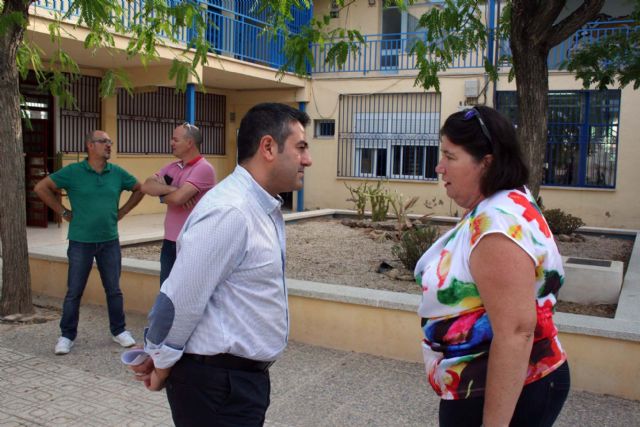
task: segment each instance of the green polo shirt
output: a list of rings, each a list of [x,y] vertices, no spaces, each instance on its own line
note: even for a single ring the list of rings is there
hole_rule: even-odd
[[[73,217],[68,229],[68,240],[89,243],[103,242],[118,239],[117,218],[121,193],[125,190],[131,191],[138,181],[122,168],[114,164],[108,163],[100,174],[95,171],[86,160],[71,164],[53,173],[50,177],[58,188],[65,189],[68,195],[73,213]]]

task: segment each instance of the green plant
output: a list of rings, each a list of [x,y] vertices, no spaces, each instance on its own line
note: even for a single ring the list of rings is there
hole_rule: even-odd
[[[438,238],[440,234],[438,227],[432,224],[425,224],[427,225],[411,228],[404,232],[401,237],[399,243],[393,246],[392,251],[393,255],[397,257],[407,269],[413,271],[419,259],[426,251]]]
[[[351,197],[346,201],[350,201],[354,203],[358,218],[361,219],[364,217],[365,210],[367,201],[369,197],[369,188],[367,183],[363,183],[356,187],[352,187],[345,182],[345,187],[350,191]]]
[[[378,181],[375,187],[370,187],[368,192],[371,206],[372,214],[372,221],[385,221],[387,217],[388,209],[389,211],[390,200],[389,191],[382,186],[382,181]]]
[[[553,234],[566,234],[570,235],[583,225],[585,225],[581,218],[569,214],[560,209],[547,209],[542,212]]]
[[[411,228],[412,224],[408,217],[409,210],[415,205],[419,198],[417,195],[407,200],[405,200],[404,196],[396,190],[394,193],[389,195],[389,202],[397,220],[396,230],[400,231]]]

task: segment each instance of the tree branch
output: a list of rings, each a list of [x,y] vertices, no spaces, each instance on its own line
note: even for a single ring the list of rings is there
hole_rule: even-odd
[[[604,6],[605,0],[584,0],[583,4],[567,17],[552,27],[548,41],[550,48],[559,44],[571,36],[575,32],[582,27],[584,23],[595,17],[602,8]]]
[[[531,32],[534,36],[535,44],[543,43],[547,45],[551,34],[552,26],[566,4],[566,0],[556,0],[537,2],[533,2],[526,0],[523,2],[514,2],[514,6],[517,3],[526,3],[526,16],[530,17],[535,19],[530,19],[531,25],[525,31]]]

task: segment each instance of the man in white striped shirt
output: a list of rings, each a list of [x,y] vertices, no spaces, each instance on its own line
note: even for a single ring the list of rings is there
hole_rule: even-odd
[[[284,104],[267,103],[254,106],[241,121],[238,137],[238,165],[232,174],[211,190],[202,198],[187,220],[177,241],[178,253],[174,267],[163,285],[149,316],[149,326],[145,333],[145,349],[152,357],[134,369],[137,379],[144,381],[149,390],[159,390],[165,387],[176,426],[262,426],[269,402],[270,384],[268,368],[283,352],[287,344],[289,328],[287,293],[284,275],[285,261],[285,229],[278,194],[301,189],[305,168],[312,164],[304,129],[310,119],[306,114]]]

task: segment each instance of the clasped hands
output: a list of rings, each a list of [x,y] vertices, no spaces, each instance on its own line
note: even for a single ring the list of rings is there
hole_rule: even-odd
[[[162,369],[154,366],[153,359],[149,356],[145,361],[138,365],[129,366],[129,369],[134,372],[134,378],[138,381],[142,381],[147,389],[153,391],[158,391],[163,389],[167,378],[170,372],[171,368]]]

